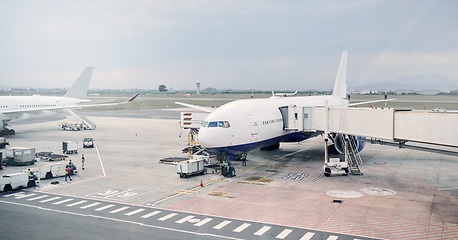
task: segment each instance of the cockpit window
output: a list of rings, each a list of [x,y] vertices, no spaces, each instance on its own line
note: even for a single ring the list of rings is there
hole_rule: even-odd
[[[209,122],[205,121],[202,123],[202,127],[214,127],[229,128],[230,126],[229,122],[227,121],[217,121]]]

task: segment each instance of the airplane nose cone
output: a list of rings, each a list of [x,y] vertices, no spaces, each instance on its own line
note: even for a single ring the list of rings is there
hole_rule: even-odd
[[[214,137],[213,133],[209,129],[203,128],[201,128],[199,132],[199,142],[203,147],[207,148],[211,148],[214,144]]]

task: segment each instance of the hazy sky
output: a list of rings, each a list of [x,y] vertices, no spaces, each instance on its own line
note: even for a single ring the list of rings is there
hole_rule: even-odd
[[[439,74],[454,81],[458,81],[458,1],[449,0],[385,1],[368,0],[346,1],[297,1],[246,0],[240,1],[218,0],[168,0],[164,1],[114,0],[63,1],[0,0],[0,86],[29,87],[69,87],[87,65],[95,68],[90,88],[111,88],[115,89],[136,88],[157,89],[160,83],[177,90],[194,89],[196,80],[201,81],[201,88],[212,87],[220,89],[246,89],[278,90],[332,89],[342,50],[348,50],[348,71],[347,80],[350,88],[370,82],[390,81],[398,78],[422,75]]]

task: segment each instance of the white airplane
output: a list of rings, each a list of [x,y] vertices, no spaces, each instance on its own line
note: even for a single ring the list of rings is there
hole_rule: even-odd
[[[297,90],[293,93],[274,93],[273,89],[272,91],[272,95],[271,98],[284,97],[292,96],[297,95],[298,91]]]
[[[327,100],[329,107],[334,107],[345,106],[346,88],[346,75],[347,53],[345,50],[342,55],[340,64],[333,89],[332,95],[318,96],[279,97],[260,99],[247,99],[230,102],[216,109],[197,106],[189,104],[176,102],[177,104],[198,109],[210,113],[205,119],[199,131],[199,143],[209,151],[218,152],[227,154],[229,160],[237,154],[244,153],[258,148],[270,150],[279,149],[279,142],[299,142],[315,136],[321,135],[324,132],[291,132],[284,129],[283,117],[280,108],[291,105],[295,105],[307,107],[324,106]],[[336,141],[334,145],[337,151],[343,152],[340,141]],[[359,152],[364,146],[364,142],[360,141],[358,148]],[[352,106],[366,103],[347,104],[347,106]]]
[[[0,96],[0,118],[2,125],[1,135],[15,135],[15,130],[7,128],[7,126],[17,124],[25,124],[27,123],[54,120],[53,117],[62,117],[63,113],[62,110],[71,110],[85,107],[106,106],[122,104],[133,101],[138,95],[137,94],[126,101],[118,103],[113,103],[86,105],[80,105],[80,103],[89,102],[90,100],[85,99],[93,71],[93,67],[87,67],[69,89],[64,96],[60,97],[33,95],[35,96]]]

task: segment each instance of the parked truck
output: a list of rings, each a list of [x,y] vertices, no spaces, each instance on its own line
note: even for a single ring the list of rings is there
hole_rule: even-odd
[[[181,178],[186,178],[190,176],[201,174],[205,174],[206,170],[204,166],[204,159],[197,159],[193,160],[189,160],[183,161],[177,163],[177,174],[179,174]]]
[[[77,154],[78,152],[78,143],[76,142],[69,141],[66,141],[62,142],[62,147],[63,153],[70,154]]]

